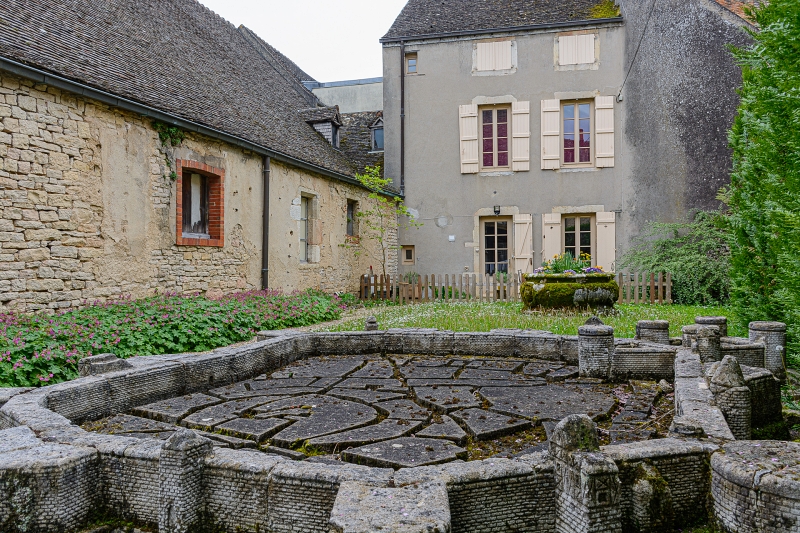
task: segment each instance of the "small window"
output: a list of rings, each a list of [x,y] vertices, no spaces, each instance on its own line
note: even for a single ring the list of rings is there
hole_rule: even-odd
[[[481,107],[480,111],[481,127],[481,162],[484,170],[504,170],[509,168],[510,160],[509,142],[510,136],[510,107]]]
[[[593,250],[595,240],[593,218],[591,215],[570,215],[563,218],[564,245],[563,253],[572,255],[574,259],[586,255],[591,261],[594,256]]]
[[[572,35],[560,35],[558,38],[558,57],[560,66],[571,65],[591,64],[595,62],[595,34],[574,34]]]
[[[356,224],[357,202],[353,200],[347,200],[346,215],[346,235],[351,237],[356,236]]]
[[[592,126],[591,111],[592,106],[590,102],[562,103],[563,136],[562,143],[562,160],[564,165],[590,165],[592,161]]]
[[[372,128],[372,151],[384,151],[384,131],[383,127]]]
[[[403,265],[411,265],[415,264],[415,247],[412,245],[408,245],[406,246],[402,246],[401,251],[401,261]]]
[[[183,197],[183,205],[182,209],[183,219],[183,236],[188,237],[210,239],[208,222],[209,179],[205,176],[195,173],[191,173],[188,177],[187,182],[182,191]]]
[[[406,59],[406,70],[407,74],[417,74],[418,72],[417,53],[409,53],[405,55]]]
[[[176,245],[223,247],[224,243],[224,202],[224,169],[214,167],[195,161],[177,159],[175,168],[177,176],[176,187],[177,200],[176,211]]]
[[[332,137],[331,139],[331,143],[335,148],[339,148],[340,145],[339,140],[339,127],[331,122],[331,126],[332,130],[331,133]]]
[[[301,201],[300,205],[301,209],[299,225],[300,248],[299,253],[299,260],[302,262],[308,262],[308,247],[309,225],[308,215],[309,213],[309,197],[301,197]]]

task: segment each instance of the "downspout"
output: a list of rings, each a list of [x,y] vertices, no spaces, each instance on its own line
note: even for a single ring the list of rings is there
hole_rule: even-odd
[[[400,194],[404,196],[405,188],[405,102],[405,42],[401,40],[400,45],[401,87],[400,88],[401,93],[400,98],[400,104]]]
[[[262,290],[268,289],[269,240],[269,222],[270,190],[270,165],[271,161],[269,156],[263,156],[263,207],[262,240]]]

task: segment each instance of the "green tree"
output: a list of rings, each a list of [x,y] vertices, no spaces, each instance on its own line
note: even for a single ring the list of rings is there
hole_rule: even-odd
[[[363,174],[357,174],[356,177],[361,184],[370,191],[366,205],[359,205],[359,210],[355,215],[358,225],[359,239],[347,243],[342,246],[354,249],[356,256],[364,254],[379,262],[383,276],[387,275],[391,251],[401,248],[395,244],[398,230],[421,226],[413,218],[400,197],[390,193],[391,179],[382,177],[379,166],[371,167],[367,166]]]
[[[743,71],[743,84],[739,92],[741,99],[737,116],[729,136],[733,152],[733,169],[730,186],[720,192],[720,198],[730,206],[732,303],[742,321],[773,319],[787,322],[790,351],[796,353],[800,339],[800,232],[800,3],[796,0],[772,0],[758,8],[748,10],[748,14],[759,27],[760,31],[749,31],[753,41],[750,46],[732,50]]]
[[[677,304],[719,304],[727,301],[729,294],[729,267],[730,253],[728,243],[727,226],[721,212],[697,212],[690,223],[651,223],[635,241],[633,247],[620,259],[620,267],[650,272],[664,271],[672,273],[673,287],[672,295]]]

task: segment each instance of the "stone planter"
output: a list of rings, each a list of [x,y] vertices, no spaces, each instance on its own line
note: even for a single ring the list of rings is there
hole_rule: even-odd
[[[575,275],[561,274],[534,274],[526,276],[526,280],[521,287],[521,295],[524,306],[529,309],[536,308],[596,308],[600,307],[609,308],[613,307],[618,298],[619,288],[612,273],[599,273],[597,274],[579,274]]]

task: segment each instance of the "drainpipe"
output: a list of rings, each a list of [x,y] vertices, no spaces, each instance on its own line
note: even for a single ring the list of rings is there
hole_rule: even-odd
[[[400,89],[401,93],[400,98],[400,167],[400,189],[401,195],[404,195],[405,189],[405,177],[404,173],[405,161],[405,139],[404,135],[405,131],[405,42],[401,40],[400,47],[401,85]]]
[[[264,190],[263,197],[263,214],[262,233],[263,237],[262,244],[262,289],[266,290],[268,287],[268,265],[269,243],[269,216],[270,194],[270,156],[263,156],[263,186]]]

